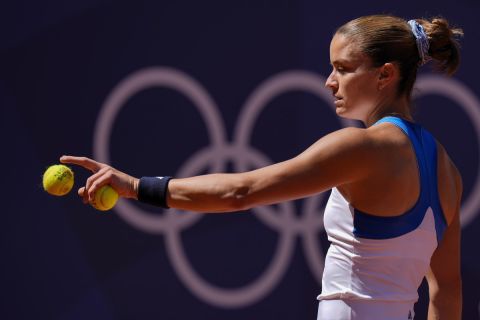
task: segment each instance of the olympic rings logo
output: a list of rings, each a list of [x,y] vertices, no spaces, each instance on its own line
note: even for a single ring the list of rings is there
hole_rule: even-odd
[[[153,67],[140,70],[130,75],[116,86],[107,98],[96,123],[94,138],[94,157],[100,161],[110,163],[109,146],[110,136],[116,116],[128,99],[142,90],[154,87],[166,87],[177,90],[186,96],[199,111],[206,125],[211,144],[191,156],[174,176],[183,177],[200,174],[205,167],[210,167],[213,172],[221,172],[226,170],[226,165],[230,160],[238,171],[244,171],[253,166],[260,167],[272,164],[268,157],[250,145],[250,136],[258,116],[265,106],[275,97],[288,91],[297,90],[307,91],[324,100],[334,110],[330,91],[324,87],[325,79],[317,74],[304,71],[288,71],[273,76],[257,87],[247,100],[240,113],[231,144],[227,141],[226,132],[214,101],[200,83],[183,72],[168,67]],[[323,208],[320,207],[323,194],[305,199],[302,215],[295,215],[295,207],[292,202],[281,203],[276,209],[272,206],[253,208],[253,213],[260,221],[275,230],[280,234],[272,260],[266,268],[254,282],[239,288],[228,289],[219,287],[207,282],[198,274],[190,263],[185,253],[180,236],[181,231],[194,225],[204,215],[191,213],[179,214],[177,210],[171,209],[161,216],[153,215],[126,201],[120,201],[114,209],[129,224],[145,232],[164,234],[166,241],[167,253],[180,279],[187,288],[200,299],[214,306],[225,308],[241,308],[252,304],[269,294],[282,279],[294,252],[296,237],[301,238],[304,252],[310,269],[316,280],[321,284],[324,262],[323,251],[316,237],[317,233],[323,230]],[[480,103],[473,93],[460,83],[451,79],[435,76],[418,78],[417,86],[422,94],[440,94],[451,98],[459,104],[474,122],[477,138],[480,144]],[[473,196],[480,191],[480,180],[478,176],[473,191],[462,207],[462,225],[466,225],[475,218],[480,207],[480,198]],[[351,121],[340,119],[342,126],[352,126]]]

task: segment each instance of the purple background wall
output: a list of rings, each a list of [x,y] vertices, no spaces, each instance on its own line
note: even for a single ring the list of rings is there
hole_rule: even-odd
[[[328,46],[334,29],[355,16],[377,13],[390,13],[409,18],[442,14],[466,31],[462,44],[462,65],[454,81],[431,75],[427,67],[420,76],[416,117],[446,146],[463,175],[465,186],[464,200],[462,265],[464,284],[464,319],[479,319],[480,286],[478,245],[480,225],[477,185],[479,157],[480,85],[477,80],[480,31],[477,20],[480,2],[471,0],[440,3],[436,1],[355,1],[331,2],[309,1],[178,2],[170,1],[58,1],[38,2],[24,0],[0,5],[0,128],[3,175],[0,233],[0,319],[315,319],[323,256],[328,245],[321,223],[323,196],[255,211],[226,215],[201,216],[175,212],[168,214],[150,207],[123,201],[111,213],[101,213],[81,203],[74,193],[60,199],[48,195],[41,189],[41,174],[48,165],[55,163],[63,153],[110,159],[111,164],[134,175],[181,175],[247,169],[293,157],[323,135],[344,125],[334,114],[327,99],[322,97],[322,79],[329,74]],[[258,117],[242,120],[243,115],[253,116],[255,102],[249,99],[253,93],[266,94],[265,86],[288,86],[258,105]],[[118,104],[112,99],[129,84],[147,81]],[[418,319],[426,319],[427,294],[423,285],[416,309]],[[76,187],[80,187],[89,174],[76,168]],[[243,124],[249,139],[241,146],[238,130]],[[192,85],[212,99],[198,103],[188,95],[202,98]],[[118,114],[101,113],[118,106]],[[439,92],[427,87],[433,81]],[[224,132],[224,142],[214,142]],[[201,109],[199,105],[210,105],[210,109]],[[112,124],[108,131],[103,120]]]

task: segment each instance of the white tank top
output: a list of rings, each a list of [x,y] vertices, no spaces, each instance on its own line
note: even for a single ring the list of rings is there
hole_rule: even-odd
[[[318,298],[319,300],[352,299],[414,303],[419,299],[417,291],[429,267],[431,257],[446,228],[446,222],[440,205],[437,188],[437,158],[436,143],[433,137],[419,125],[394,117],[382,118],[378,123],[387,122],[395,124],[409,137],[414,147],[420,174],[420,196],[415,206],[404,214],[394,217],[381,217],[370,215],[353,208],[336,188],[333,188],[324,213],[324,226],[331,244],[326,257],[322,283],[322,291]]]

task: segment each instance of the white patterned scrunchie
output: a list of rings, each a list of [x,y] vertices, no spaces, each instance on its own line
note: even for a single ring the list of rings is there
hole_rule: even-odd
[[[412,32],[416,39],[416,42],[420,59],[419,66],[423,65],[428,62],[431,58],[428,53],[429,49],[429,43],[427,35],[422,25],[420,25],[417,21],[413,20],[409,20],[408,23],[411,28]]]

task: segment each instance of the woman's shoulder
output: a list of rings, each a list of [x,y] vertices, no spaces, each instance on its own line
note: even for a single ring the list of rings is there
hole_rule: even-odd
[[[402,143],[408,142],[408,138],[402,131],[402,130],[393,124],[389,123],[383,123],[366,128],[354,127],[349,127],[343,128],[333,132],[326,137],[331,136],[331,138],[338,138],[344,141],[349,141],[363,144],[364,143],[370,143],[383,144],[388,145],[394,143]]]
[[[395,153],[411,152],[411,141],[410,139],[401,128],[394,124],[389,122],[385,122],[369,127],[365,131],[365,138],[372,144],[378,147],[378,149],[388,151],[395,151]]]
[[[354,154],[360,156],[365,159],[369,159],[371,164],[377,160],[381,160],[386,156],[394,156],[398,157],[402,155],[408,156],[411,150],[411,145],[408,137],[398,128],[390,124],[381,124],[367,128],[349,127],[332,132],[320,139],[313,147],[320,147],[319,150],[326,151],[330,153],[338,153],[338,156],[344,156],[348,154]]]
[[[399,151],[412,151],[412,144],[410,138],[397,126],[391,123],[383,123],[370,127],[366,131],[366,138],[388,149],[389,145],[395,148]],[[438,174],[442,173],[447,176],[458,185],[461,184],[461,176],[458,169],[449,155],[446,149],[438,140],[434,138],[437,148],[437,154]]]

